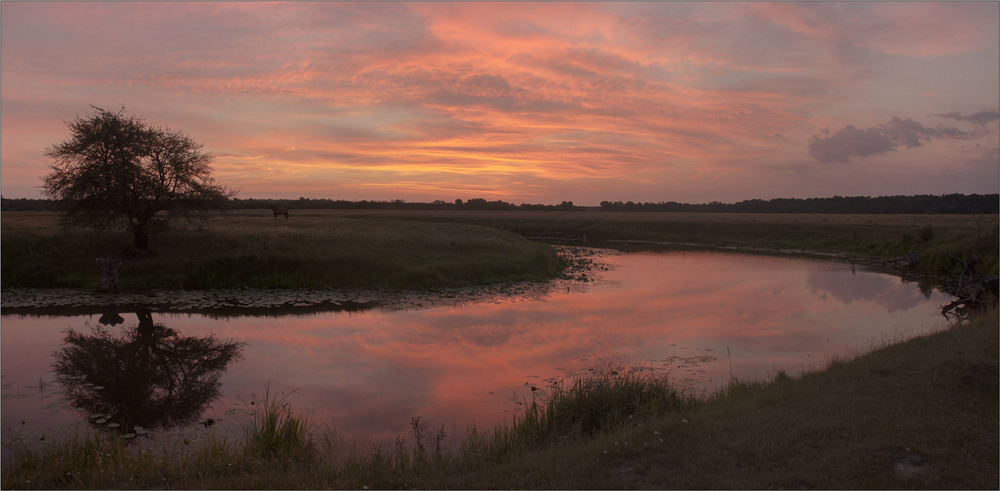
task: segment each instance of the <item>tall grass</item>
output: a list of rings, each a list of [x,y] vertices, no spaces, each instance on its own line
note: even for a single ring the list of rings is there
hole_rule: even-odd
[[[550,394],[542,396],[542,389],[532,387],[530,400],[521,401],[522,415],[515,417],[510,425],[498,425],[490,431],[480,431],[473,428],[462,442],[461,450],[465,463],[489,464],[507,461],[511,456],[555,446],[570,445],[615,428],[637,424],[662,415],[688,410],[696,403],[696,399],[675,389],[666,375],[656,375],[648,368],[606,365],[575,379],[568,387],[559,385],[553,387]]]
[[[243,436],[240,447],[245,452],[253,457],[270,458],[278,457],[292,459],[309,458],[313,452],[313,444],[308,416],[301,416],[294,413],[287,399],[288,393],[278,396],[271,394],[269,386],[265,386],[263,400],[251,400],[250,420],[243,425]]]
[[[683,395],[670,384],[666,375],[656,377],[650,368],[607,365],[575,380],[568,389],[556,387],[551,396],[541,402],[534,398],[527,406],[524,417],[513,425],[513,430],[531,441],[542,443],[581,436],[588,436],[621,425],[689,407],[693,399]]]

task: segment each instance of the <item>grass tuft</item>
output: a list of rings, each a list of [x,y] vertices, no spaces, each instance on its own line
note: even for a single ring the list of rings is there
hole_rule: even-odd
[[[650,369],[641,367],[605,366],[575,380],[569,389],[556,389],[548,400],[540,405],[534,400],[530,404],[523,420],[515,424],[531,430],[537,440],[542,442],[557,438],[565,439],[580,436],[589,436],[608,429],[690,406],[693,400],[674,389],[665,376],[656,377]]]
[[[243,426],[242,450],[251,456],[266,458],[282,457],[293,460],[310,457],[313,452],[313,444],[309,430],[310,426],[309,418],[297,415],[293,412],[287,398],[288,394],[283,394],[279,397],[270,393],[269,386],[265,386],[263,400],[252,400],[251,405],[250,421]]]
[[[636,424],[669,413],[689,409],[695,402],[695,398],[681,393],[671,386],[667,376],[656,376],[649,368],[616,366],[608,365],[578,378],[568,387],[554,386],[549,397],[541,396],[541,389],[532,391],[532,399],[521,403],[524,415],[515,418],[510,425],[495,427],[492,433],[472,430],[462,445],[463,454],[480,457],[486,462],[503,462],[513,454],[584,440],[619,427]]]

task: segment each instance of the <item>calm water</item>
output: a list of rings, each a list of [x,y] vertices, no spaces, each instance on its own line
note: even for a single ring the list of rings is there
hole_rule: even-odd
[[[77,373],[99,370],[106,381],[134,373],[146,358],[163,361],[160,372],[205,370],[199,383],[218,378],[218,394],[206,392],[202,401],[172,401],[183,397],[163,390],[166,385],[192,385],[189,392],[206,388],[161,374],[122,384],[115,404],[154,410],[146,399],[156,397],[156,406],[188,407],[200,422],[210,417],[218,423],[208,430],[197,424],[180,425],[171,432],[235,431],[241,416],[233,410],[262,395],[266,384],[272,393],[284,394],[295,410],[311,412],[313,421],[334,426],[339,434],[363,442],[411,438],[410,420],[417,415],[432,431],[443,426],[450,435],[464,435],[469,424],[484,428],[509,420],[519,410],[518,402],[548,393],[554,383],[608,364],[641,365],[669,376],[686,389],[705,394],[728,382],[732,375],[742,378],[771,377],[778,369],[792,373],[822,367],[832,355],[849,355],[889,340],[897,340],[937,329],[946,324],[938,308],[950,299],[941,293],[921,293],[917,286],[893,276],[853,269],[850,265],[807,260],[699,252],[615,255],[602,259],[611,266],[592,283],[556,283],[543,295],[503,298],[443,307],[287,316],[214,319],[200,315],[152,313],[142,324],[136,312],[121,312],[124,323],[106,328],[109,338],[125,339],[125,328],[141,327],[129,344],[122,341],[109,357],[121,366],[95,368],[95,360],[75,360]],[[93,344],[100,316],[7,316],[2,316],[3,438],[46,435],[48,441],[84,419],[80,410],[66,409],[69,391],[90,408],[110,396],[99,387],[65,387],[54,379],[55,352],[66,349],[65,331],[70,327]],[[156,350],[166,326],[179,338],[194,339],[215,335],[217,341],[244,342],[240,358],[213,368],[198,356],[168,362]],[[142,392],[155,384],[159,391]]]

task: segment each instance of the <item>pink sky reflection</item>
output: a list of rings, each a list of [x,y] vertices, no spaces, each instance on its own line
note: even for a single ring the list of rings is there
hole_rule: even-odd
[[[268,382],[273,392],[300,389],[290,397],[297,409],[313,411],[317,422],[333,423],[342,434],[360,438],[392,441],[397,434],[408,434],[410,418],[419,415],[434,431],[443,424],[449,433],[463,435],[468,424],[488,429],[493,423],[508,421],[518,411],[514,398],[531,398],[531,384],[547,393],[549,384],[609,363],[649,366],[696,393],[709,392],[729,381],[731,358],[734,374],[743,378],[771,377],[779,368],[793,374],[805,369],[821,368],[830,355],[855,353],[886,339],[920,334],[945,324],[937,308],[947,300],[939,293],[926,298],[914,285],[890,276],[850,270],[850,266],[812,261],[703,253],[664,254],[633,254],[608,258],[617,267],[581,291],[568,293],[558,288],[542,299],[497,303],[471,303],[460,307],[270,318],[253,317],[213,320],[196,316],[156,314],[155,319],[189,336],[214,333],[220,338],[247,342],[246,355],[223,376],[224,399],[215,405],[214,413],[222,418],[236,396],[260,395]],[[4,317],[3,349],[4,380],[19,387],[33,383],[46,371],[66,325],[83,328],[78,319]],[[19,409],[5,399],[4,418],[14,417]]]

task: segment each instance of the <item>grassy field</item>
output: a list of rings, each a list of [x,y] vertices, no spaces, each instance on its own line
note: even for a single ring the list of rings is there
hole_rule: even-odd
[[[154,233],[149,255],[130,252],[131,237],[126,234],[60,230],[54,212],[4,212],[2,216],[2,275],[4,287],[64,287],[98,289],[100,279],[93,259],[108,254],[125,258],[121,271],[123,291],[148,289],[372,287],[417,289],[545,279],[557,276],[562,265],[552,250],[537,240],[633,250],[670,247],[733,248],[747,251],[833,254],[862,261],[899,257],[912,249],[921,255],[920,267],[912,273],[936,277],[957,276],[975,253],[980,271],[997,273],[997,217],[960,215],[825,215],[686,213],[524,212],[291,210],[291,220],[274,220],[269,211],[235,213],[214,217],[200,227]]]
[[[152,235],[149,253],[140,254],[131,250],[128,233],[103,233],[59,229],[57,214],[41,212],[4,212],[2,218],[2,274],[4,287],[62,287],[96,289],[101,285],[95,257],[111,255],[124,258],[120,273],[123,292],[149,289],[270,288],[315,288],[338,287],[417,289],[476,285],[528,280],[545,280],[558,275],[563,265],[554,251],[545,244],[531,241],[512,233],[481,225],[410,220],[405,217],[376,220],[343,216],[326,212],[296,212],[291,220],[274,220],[269,211],[215,216],[199,227],[164,231]]]
[[[766,252],[796,252],[831,254],[862,259],[899,257],[912,249],[922,256],[919,271],[925,274],[946,275],[961,268],[960,260],[973,253],[980,255],[980,267],[985,271],[997,272],[998,217],[994,215],[867,215],[777,214],[614,212],[523,212],[337,211],[337,215],[378,220],[403,217],[413,220],[480,224],[525,236],[594,246],[633,250],[669,247],[722,248]]]
[[[998,315],[995,309],[976,319],[930,335],[871,350],[855,358],[834,361],[824,370],[793,377],[780,374],[771,382],[738,381],[712,397],[697,400],[676,394],[661,381],[625,372],[608,372],[579,381],[550,401],[540,401],[512,426],[466,435],[457,451],[439,449],[441,438],[456,438],[430,429],[414,418],[413,433],[374,449],[338,441],[335,433],[311,423],[281,400],[272,397],[257,405],[241,441],[210,441],[151,449],[114,437],[86,434],[44,455],[4,448],[3,489],[99,488],[230,488],[291,488],[638,489],[716,488],[735,489],[831,488],[852,489],[998,489],[998,438]]]

